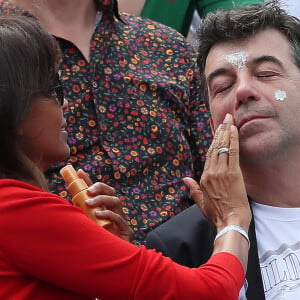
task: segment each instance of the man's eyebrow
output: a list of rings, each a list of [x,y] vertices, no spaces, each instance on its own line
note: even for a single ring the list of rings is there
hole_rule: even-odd
[[[209,85],[212,80],[216,77],[220,75],[228,73],[230,71],[226,68],[219,68],[215,70],[208,75],[206,79],[207,85]]]
[[[253,58],[253,63],[255,64],[259,64],[265,62],[272,62],[276,64],[281,67],[283,66],[283,64],[280,60],[273,56],[269,55],[265,55],[258,57],[254,59]]]

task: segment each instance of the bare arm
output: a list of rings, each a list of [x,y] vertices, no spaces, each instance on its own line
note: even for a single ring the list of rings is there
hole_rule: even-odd
[[[239,225],[247,234],[251,219],[251,214],[241,170],[239,164],[239,152],[238,133],[236,128],[233,124],[232,117],[230,114],[218,128],[215,134],[214,139],[208,152],[203,175],[201,179],[200,186],[191,178],[185,178],[185,182],[190,188],[191,195],[193,199],[199,206],[203,212],[216,226],[218,232],[228,225]],[[214,253],[221,252],[229,252],[238,257],[246,271],[249,245],[245,237],[237,231],[230,230],[215,241]],[[218,150],[224,147],[229,148],[231,152],[218,154]]]

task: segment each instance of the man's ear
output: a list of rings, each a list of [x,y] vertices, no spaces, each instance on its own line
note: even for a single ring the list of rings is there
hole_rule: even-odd
[[[213,135],[215,134],[215,128],[214,123],[211,117],[209,120],[211,128]]]

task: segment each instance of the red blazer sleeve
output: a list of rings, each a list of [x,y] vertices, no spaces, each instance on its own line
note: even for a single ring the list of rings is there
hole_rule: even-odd
[[[80,209],[71,205],[59,197],[32,187],[32,190],[18,187],[6,191],[0,202],[0,261],[4,256],[7,262],[20,271],[33,277],[76,293],[102,299],[138,299],[142,300],[153,299],[237,299],[238,293],[243,283],[244,277],[243,269],[237,258],[228,253],[220,253],[215,255],[204,265],[198,268],[191,269],[177,264],[153,250],[148,250],[144,247],[139,248],[116,237],[86,217]]]

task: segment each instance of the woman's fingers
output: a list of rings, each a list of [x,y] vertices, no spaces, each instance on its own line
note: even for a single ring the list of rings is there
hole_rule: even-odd
[[[88,186],[91,186],[93,183],[88,174],[89,173],[87,173],[81,169],[80,168],[77,172],[77,175],[81,178],[86,182]]]
[[[107,210],[109,210],[120,215],[122,217],[124,217],[124,213],[122,207],[121,202],[118,197],[114,196],[106,195],[98,195],[96,196],[91,198],[87,200],[86,199],[86,204],[90,207],[92,208],[101,207]]]
[[[231,171],[238,166],[239,168],[239,144],[238,131],[236,127],[237,126],[231,125],[230,128],[230,133],[231,133],[230,137],[230,141],[229,164],[229,170],[231,170]]]
[[[106,226],[106,229],[115,235],[119,236],[121,238],[130,242],[132,239],[133,235],[133,231],[129,226],[127,223],[120,215],[109,210],[98,210],[100,211],[95,211],[96,218],[108,220],[112,223],[108,226]]]
[[[88,187],[88,191],[90,195],[103,195],[116,196],[116,192],[114,188],[106,184],[98,182],[97,182]]]
[[[124,215],[121,203],[119,199],[116,195],[115,189],[108,185],[103,183],[97,182],[93,184],[88,175],[82,170],[78,170],[78,175],[83,179],[84,179],[89,186],[88,191],[90,198],[85,201],[88,207],[95,208],[97,207],[109,210],[123,217]]]
[[[217,227],[222,227],[233,221],[238,221],[239,218],[243,218],[242,214],[249,214],[249,207],[245,190],[245,186],[239,164],[239,148],[238,133],[236,128],[233,124],[233,119],[231,115],[227,114],[223,123],[219,125],[213,142],[210,148],[210,159],[204,170],[201,180],[200,187],[203,193],[203,211],[206,216],[213,221]]]
[[[117,196],[115,189],[108,185],[100,182],[93,183],[90,178],[88,174],[81,169],[77,171],[78,176],[86,182],[88,186],[88,193],[91,197],[85,201],[86,205],[92,208],[100,208],[97,210],[95,210],[95,215],[98,219],[102,219],[110,221],[111,223],[105,227],[109,231],[115,235],[125,240],[131,242],[133,235],[133,231],[126,222],[124,218],[124,213],[122,207],[121,202]]]
[[[216,165],[223,166],[219,163],[227,164],[228,160],[228,152],[226,152],[226,149],[229,148],[230,131],[230,127],[233,123],[233,119],[231,115],[230,114],[226,114],[223,123],[219,125],[215,133],[214,138],[210,147],[207,154],[207,157],[205,165],[204,170],[206,170]]]
[[[193,201],[197,203],[198,205],[202,203],[203,198],[203,194],[199,185],[194,179],[188,177],[184,177],[186,178],[183,178],[184,183],[188,186],[189,190],[190,196],[193,200]]]

